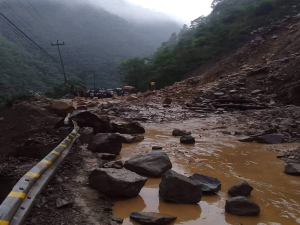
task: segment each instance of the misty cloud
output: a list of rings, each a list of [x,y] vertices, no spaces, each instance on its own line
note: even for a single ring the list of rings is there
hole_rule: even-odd
[[[63,3],[73,6],[80,4],[84,5],[91,4],[97,7],[102,8],[108,11],[121,17],[129,22],[140,23],[150,23],[165,22],[167,21],[181,24],[173,18],[161,12],[144,8],[140,6],[134,5],[124,0],[56,0]]]

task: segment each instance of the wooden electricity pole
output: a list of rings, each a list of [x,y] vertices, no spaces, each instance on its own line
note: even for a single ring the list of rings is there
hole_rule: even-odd
[[[94,91],[95,89],[95,71],[93,71],[94,73]]]
[[[63,61],[60,49],[59,45],[60,46],[61,45],[65,45],[64,41],[63,43],[59,43],[57,39],[57,43],[55,44],[51,43],[51,46],[57,46],[58,48],[59,53],[61,62],[61,64],[63,71],[65,83],[66,85],[67,81],[65,70]]]

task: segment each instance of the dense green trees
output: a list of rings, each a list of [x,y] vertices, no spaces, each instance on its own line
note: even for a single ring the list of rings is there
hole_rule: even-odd
[[[120,77],[123,84],[128,83],[133,84],[131,85],[138,89],[144,88],[142,87],[146,84],[144,84],[144,80],[146,76],[145,72],[147,69],[146,59],[138,58],[140,57],[136,57],[127,60],[121,63],[117,68],[118,71],[121,76]]]
[[[159,49],[150,57],[148,57],[147,66],[143,71],[143,79],[146,84],[152,81],[156,81],[156,87],[161,88],[167,85],[171,85],[175,82],[181,80],[185,74],[197,68],[209,60],[217,60],[223,53],[234,50],[242,44],[249,33],[253,30],[257,28],[269,25],[271,22],[281,18],[286,15],[299,13],[299,0],[213,0],[212,5],[213,12],[207,16],[202,16],[191,22],[190,29],[185,25],[177,36],[174,32],[168,41],[163,43]],[[126,76],[129,84],[133,85],[132,78],[133,74],[128,73]],[[147,86],[139,85],[140,91],[146,90]],[[293,7],[295,4],[297,7]]]

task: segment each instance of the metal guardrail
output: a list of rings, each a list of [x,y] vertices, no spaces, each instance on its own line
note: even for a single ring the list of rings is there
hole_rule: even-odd
[[[38,195],[47,184],[57,169],[69,152],[74,143],[79,136],[79,128],[74,120],[74,130],[52,151],[43,159],[29,171],[18,181],[9,194],[0,206],[0,225],[19,225],[24,222],[32,207],[34,202]]]

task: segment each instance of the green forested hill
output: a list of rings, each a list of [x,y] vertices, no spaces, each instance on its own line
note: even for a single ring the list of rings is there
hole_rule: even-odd
[[[0,81],[7,86],[14,90],[28,90],[43,91],[49,89],[49,87],[57,85],[64,81],[56,68],[56,65],[43,56],[41,61],[36,55],[30,53],[21,47],[14,43],[9,41],[0,34]],[[1,88],[0,90],[0,94],[9,90]]]
[[[177,34],[173,33],[169,40],[163,43],[159,49],[152,55],[146,58],[136,57],[123,62],[118,68],[123,80],[132,85],[136,86],[141,90],[147,90],[150,81],[155,81],[158,89],[171,84],[182,79],[184,75],[196,69],[207,61],[216,60],[223,54],[233,50],[243,44],[251,31],[258,28],[268,25],[286,15],[297,15],[300,11],[299,0],[214,0],[212,3],[212,13],[206,17],[202,16],[193,21],[190,27],[184,26],[182,30]]]
[[[59,61],[57,48],[51,46],[51,42],[65,42],[66,46],[61,46],[62,53],[66,68],[68,79],[80,79],[91,87],[93,83],[92,73],[87,71],[96,71],[97,78],[96,87],[115,87],[120,85],[118,75],[115,70],[116,65],[126,59],[135,56],[143,57],[154,52],[171,33],[179,29],[177,23],[167,19],[159,22],[142,24],[128,21],[101,8],[88,4],[83,0],[70,1],[38,0],[28,0],[24,1],[12,0],[0,0],[0,11],[42,47]],[[0,83],[21,88],[42,91],[48,91],[55,85],[63,81],[60,64],[54,62],[26,40],[17,35],[7,24],[0,20],[0,31],[2,35],[0,39],[1,52],[0,77]]]

